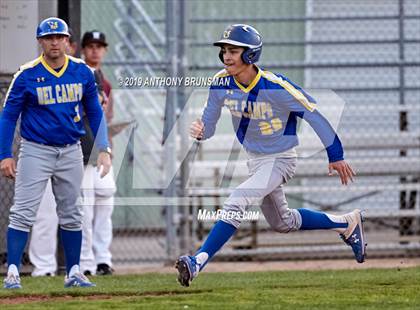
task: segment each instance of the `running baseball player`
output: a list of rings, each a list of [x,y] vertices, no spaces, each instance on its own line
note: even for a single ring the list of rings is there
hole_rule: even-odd
[[[83,61],[65,54],[69,36],[67,24],[61,19],[52,17],[42,21],[37,28],[37,39],[44,53],[40,57],[20,67],[19,71],[15,74],[5,98],[4,108],[0,123],[0,169],[5,177],[16,178],[14,204],[10,210],[9,225],[7,233],[8,267],[7,275],[4,281],[4,288],[9,289],[21,288],[19,273],[20,261],[44,191],[47,183],[50,178],[57,206],[57,211],[66,260],[66,268],[65,287],[86,287],[95,286],[80,271],[79,265],[82,235],[81,229],[82,223],[81,207],[77,203],[83,175],[83,160],[79,139],[85,132],[80,118],[84,110],[87,115],[99,149],[98,164],[102,172],[102,177],[108,173],[111,165],[110,151],[108,143],[106,124],[98,99],[98,94],[93,74]],[[22,140],[17,168],[11,152],[12,142],[17,120],[21,116],[21,132]]]
[[[211,87],[207,103],[201,118],[190,125],[190,135],[197,139],[207,139],[213,136],[223,105],[230,109],[233,125],[238,139],[248,154],[249,178],[237,187],[224,203],[221,219],[215,224],[201,248],[192,256],[185,255],[178,258],[175,265],[178,271],[178,280],[182,286],[188,286],[221,247],[227,242],[240,226],[242,213],[251,205],[259,205],[269,225],[277,232],[284,233],[300,230],[328,229],[338,232],[346,244],[351,247],[358,263],[364,262],[366,248],[361,213],[357,209],[350,213],[339,216],[306,209],[289,209],[282,186],[294,176],[297,160],[295,148],[299,143],[296,133],[297,117],[302,118],[310,124],[325,146],[329,160],[329,175],[335,170],[341,178],[341,184],[346,185],[352,180],[355,174],[351,167],[344,159],[344,152],[339,138],[327,120],[317,111],[315,100],[297,85],[284,76],[261,69],[255,63],[259,60],[262,50],[262,37],[255,28],[244,24],[237,24],[228,27],[224,32],[221,39],[213,44],[220,47],[219,58],[224,64],[224,69],[217,73]]]

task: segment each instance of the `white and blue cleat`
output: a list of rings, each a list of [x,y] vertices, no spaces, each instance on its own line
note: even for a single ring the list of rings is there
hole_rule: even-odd
[[[65,280],[64,286],[65,288],[74,287],[94,287],[97,285],[93,283],[89,281],[89,280],[86,276],[81,273],[75,273],[70,277],[66,277]]]
[[[178,275],[177,279],[179,283],[183,286],[184,286],[188,287],[192,281],[198,274],[200,269],[195,257],[193,256],[189,256],[186,255],[179,257],[177,261],[176,262],[175,267],[178,271]]]
[[[346,244],[352,248],[355,258],[358,263],[363,263],[365,259],[366,253],[366,248],[367,244],[365,241],[363,223],[363,218],[359,209],[355,209],[354,211],[348,214],[344,215],[348,223],[348,227],[344,233],[340,235],[343,240]]]
[[[20,289],[22,288],[19,276],[9,272],[3,282],[3,287],[6,289]]]

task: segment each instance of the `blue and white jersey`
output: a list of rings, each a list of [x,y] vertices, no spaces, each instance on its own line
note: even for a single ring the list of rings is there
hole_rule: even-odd
[[[81,59],[66,56],[64,65],[58,72],[49,66],[42,56],[20,67],[19,71],[15,74],[5,98],[4,107],[0,120],[0,160],[12,156],[11,148],[17,120],[21,115],[21,136],[29,141],[47,145],[63,145],[76,143],[85,132],[81,116],[85,110],[95,136],[98,148],[102,149],[108,147],[107,130],[101,107],[98,100],[97,88],[93,73]]]
[[[217,122],[220,117],[222,106],[230,110],[233,125],[238,139],[247,151],[256,153],[269,154],[284,152],[298,145],[298,138],[296,134],[297,118],[302,118],[310,124],[320,138],[326,149],[330,163],[344,159],[344,155],[341,143],[335,131],[329,123],[316,109],[316,101],[300,87],[285,77],[256,67],[258,71],[257,75],[250,85],[246,87],[242,85],[224,70],[215,75],[209,94],[207,103],[202,116],[202,120],[205,126],[204,139],[208,139],[214,134]]]

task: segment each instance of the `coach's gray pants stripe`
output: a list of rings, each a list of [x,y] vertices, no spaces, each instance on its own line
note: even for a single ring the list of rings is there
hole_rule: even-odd
[[[9,227],[19,230],[29,231],[33,224],[36,218],[37,211],[46,187],[48,179],[52,179],[52,187],[57,206],[57,214],[59,218],[59,224],[63,229],[70,230],[81,230],[82,220],[82,213],[81,206],[76,203],[80,193],[80,187],[83,175],[83,158],[80,143],[75,144],[67,147],[57,147],[47,146],[27,141],[23,139],[21,144],[19,157],[17,165],[17,171],[15,189],[14,204],[11,209],[9,219],[10,220]]]
[[[249,178],[235,189],[230,196],[224,203],[224,210],[228,212],[241,213],[245,211],[251,206],[260,206],[266,220],[273,229],[279,232],[287,232],[297,230],[300,228],[302,220],[298,211],[293,209],[289,209],[288,205],[283,189],[283,185],[292,178],[295,172],[297,162],[297,158],[286,158],[276,157],[274,153],[270,155],[254,155],[248,160]],[[238,218],[228,218],[222,220],[238,228],[241,222]]]

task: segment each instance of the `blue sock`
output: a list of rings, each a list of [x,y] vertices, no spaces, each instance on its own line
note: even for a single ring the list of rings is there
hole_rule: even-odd
[[[82,239],[82,231],[73,231],[67,230],[60,228],[60,232],[61,238],[63,245],[66,261],[66,271],[68,275],[72,266],[80,264],[80,259]]]
[[[202,247],[196,252],[195,256],[200,253],[205,252],[208,254],[208,258],[206,262],[201,266],[200,265],[200,270],[205,266],[219,249],[230,239],[237,229],[232,225],[227,223],[220,220],[214,225]]]
[[[348,223],[335,222],[330,219],[325,213],[301,208],[297,210],[300,214],[302,219],[302,224],[299,230],[310,230],[323,229],[346,228],[348,225]]]
[[[7,234],[7,262],[8,266],[14,264],[19,269],[20,264],[22,257],[23,252],[27,242],[29,233],[25,231],[18,230],[8,227]]]

